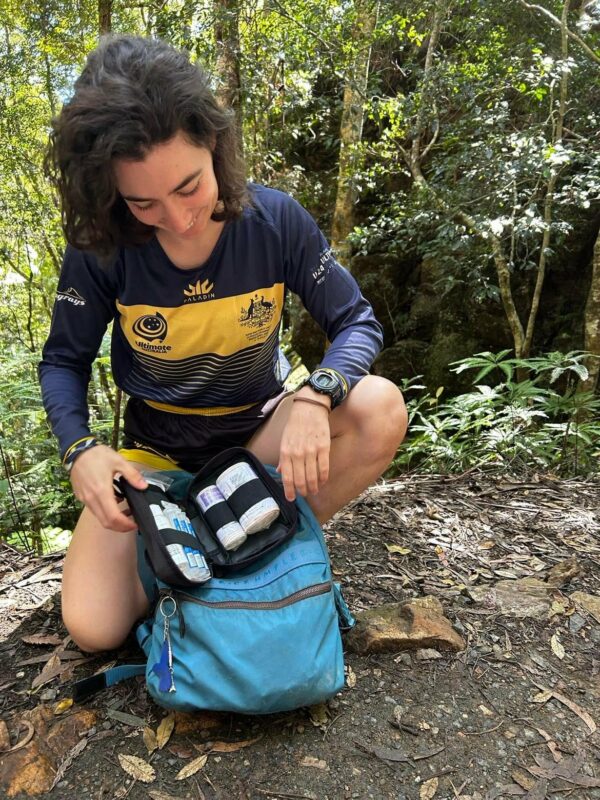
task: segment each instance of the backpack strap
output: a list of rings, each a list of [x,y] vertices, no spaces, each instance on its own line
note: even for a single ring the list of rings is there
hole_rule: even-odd
[[[74,702],[81,702],[89,697],[106,688],[129,678],[145,674],[146,664],[132,664],[114,667],[78,681],[73,684],[73,698]]]

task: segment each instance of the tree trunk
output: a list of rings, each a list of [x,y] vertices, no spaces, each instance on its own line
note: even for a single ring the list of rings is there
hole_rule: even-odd
[[[344,91],[343,106],[340,130],[340,143],[339,166],[336,201],[332,225],[331,238],[332,247],[342,261],[348,264],[350,249],[347,239],[355,224],[355,206],[358,194],[354,180],[362,162],[359,149],[362,138],[364,115],[364,101],[367,88],[373,34],[377,21],[379,6],[378,0],[356,0],[355,6],[356,20],[352,37],[356,45],[356,55],[348,70]]]
[[[560,168],[553,166],[548,182],[544,204],[544,231],[540,248],[535,286],[528,318],[522,352],[516,354],[524,358],[529,357],[533,340],[533,337],[546,270],[546,256],[551,240],[551,228],[553,213],[554,196],[559,174]],[[568,90],[568,68],[567,61],[569,56],[567,28],[570,0],[565,0],[563,7],[561,19],[561,44],[562,72],[560,86],[560,98],[551,143],[553,147],[562,143],[565,116],[567,112]]]
[[[99,31],[99,35],[110,33],[112,29],[112,0],[98,0],[98,9]]]
[[[592,271],[591,282],[585,310],[584,323],[584,349],[597,357],[589,359],[587,364],[589,373],[588,380],[580,382],[579,391],[593,391],[597,390],[600,371],[600,230],[596,239],[592,260]]]
[[[215,21],[214,30],[217,56],[216,61],[216,71],[220,81],[220,85],[217,91],[217,96],[224,106],[231,108],[235,113],[238,142],[241,152],[243,152],[243,123],[241,97],[239,24],[239,9],[237,0],[214,0]]]

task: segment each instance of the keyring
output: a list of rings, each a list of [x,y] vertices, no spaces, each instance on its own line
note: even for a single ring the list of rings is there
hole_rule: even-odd
[[[176,615],[177,609],[177,604],[174,598],[169,596],[164,596],[161,600],[159,605],[159,609],[161,613],[165,619],[170,619]],[[171,613],[167,614],[164,609],[164,604],[166,600],[172,602],[173,606]]]

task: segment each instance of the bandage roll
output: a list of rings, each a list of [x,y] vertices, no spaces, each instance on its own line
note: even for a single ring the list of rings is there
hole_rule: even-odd
[[[252,534],[266,529],[280,515],[280,508],[250,465],[244,461],[233,465],[216,478],[216,484],[246,534]]]
[[[228,504],[225,498],[216,485],[209,485],[196,494],[196,500],[204,515],[206,522],[216,535],[223,546],[227,550],[235,550],[246,540],[247,535]]]

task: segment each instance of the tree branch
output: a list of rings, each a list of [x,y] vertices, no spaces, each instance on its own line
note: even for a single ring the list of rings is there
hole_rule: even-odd
[[[561,20],[544,7],[526,2],[526,0],[517,0],[526,10],[537,12],[545,16],[557,27],[562,28],[562,24]],[[577,42],[587,55],[598,64],[600,64],[600,55],[596,54],[585,42],[579,35],[567,28],[566,33],[567,36]]]

